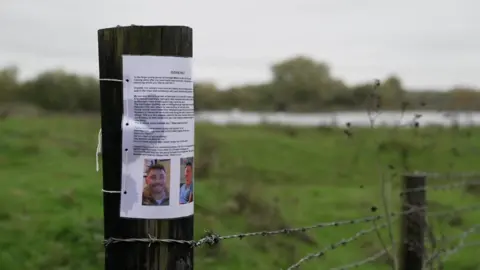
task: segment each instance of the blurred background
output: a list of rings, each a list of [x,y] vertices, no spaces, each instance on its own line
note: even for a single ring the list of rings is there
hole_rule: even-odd
[[[480,189],[464,173],[477,171],[480,142],[480,36],[479,2],[472,0],[419,1],[343,0],[251,1],[189,0],[173,2],[148,0],[138,1],[110,0],[77,2],[54,0],[1,0],[0,5],[0,185],[0,269],[11,270],[84,270],[103,269],[103,238],[102,173],[95,171],[95,151],[100,120],[98,72],[97,30],[118,25],[186,25],[193,28],[196,129],[195,170],[195,205],[196,238],[200,238],[206,228],[220,234],[281,229],[399,211],[402,174],[414,171],[425,171],[436,175],[427,185],[458,184],[453,188],[428,191],[429,212],[439,211],[447,214],[429,218],[430,240],[426,255],[440,258],[432,269],[479,269],[478,249],[480,213],[474,206],[480,203]],[[195,252],[197,269],[285,269],[311,252],[318,252],[372,224],[362,223],[286,235],[225,241],[213,248],[201,247]],[[356,262],[364,269],[392,269],[392,238],[399,242],[399,227],[392,221],[387,227],[357,239],[348,245],[302,265],[301,269],[331,269]]]

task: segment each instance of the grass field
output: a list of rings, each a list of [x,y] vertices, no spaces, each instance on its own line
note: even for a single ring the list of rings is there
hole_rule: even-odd
[[[402,171],[415,170],[442,172],[479,170],[480,129],[451,129],[435,128],[395,130],[391,129],[351,129],[352,136],[346,136],[343,130],[324,128],[296,129],[270,126],[256,127],[225,127],[198,125],[196,132],[196,204],[196,238],[202,237],[204,229],[210,229],[219,234],[226,234],[311,225],[317,223],[379,214],[371,211],[372,205],[382,209],[380,172],[390,181],[392,189],[389,201],[395,211],[399,210],[399,190]],[[101,173],[95,172],[95,151],[99,120],[91,117],[52,116],[40,118],[12,118],[0,122],[0,270],[84,270],[103,269]],[[200,247],[196,252],[195,269],[264,270],[286,268],[310,252],[316,252],[373,225],[359,224],[312,230],[304,234],[225,240],[214,248]],[[346,246],[326,253],[324,257],[307,262],[300,269],[328,269],[363,259],[377,252],[382,246],[376,233],[363,236]],[[447,210],[480,202],[480,191],[462,188],[448,191],[429,191],[428,200],[433,210]],[[442,232],[449,236],[455,235],[480,222],[480,211],[471,211],[444,218],[431,220],[437,237]],[[445,269],[468,270],[479,269],[478,247],[461,250],[447,261]],[[388,258],[384,256],[373,263],[366,264],[361,269],[388,269]],[[398,240],[398,222],[392,227]],[[467,239],[473,241],[480,241],[478,234]],[[382,230],[381,234],[387,244],[386,230]]]

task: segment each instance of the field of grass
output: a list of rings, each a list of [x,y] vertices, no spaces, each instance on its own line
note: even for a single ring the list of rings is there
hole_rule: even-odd
[[[480,129],[451,129],[435,128],[395,130],[391,129],[352,129],[349,137],[340,129],[319,128],[299,129],[271,126],[253,127],[197,125],[196,134],[196,238],[202,237],[204,229],[211,229],[218,235],[312,225],[316,223],[375,215],[383,212],[381,196],[381,173],[390,181],[391,193],[388,197],[394,211],[398,211],[401,174],[405,171],[479,171]],[[95,171],[95,151],[99,120],[92,117],[52,116],[39,118],[10,118],[0,122],[0,270],[103,270],[103,250],[101,174]],[[200,247],[196,250],[195,269],[259,270],[284,269],[309,253],[318,251],[373,225],[365,223],[313,230],[300,234],[225,240],[214,248]],[[300,269],[329,269],[366,258],[380,250],[382,245],[376,234],[372,233],[361,237],[356,241],[327,253],[323,257],[306,262]],[[455,190],[427,192],[431,209],[440,211],[480,203],[480,193],[474,189],[460,188]],[[472,225],[480,223],[480,210],[429,219],[437,235],[455,236]],[[478,247],[465,249],[449,258],[444,269],[468,270],[479,269]],[[358,269],[388,269],[389,259],[384,256]],[[398,222],[391,226],[398,241]],[[384,229],[380,233],[385,243],[390,242]],[[479,234],[470,237],[467,241],[480,241]],[[446,182],[446,180],[432,180],[432,185]],[[372,213],[372,206],[378,207],[377,213]]]

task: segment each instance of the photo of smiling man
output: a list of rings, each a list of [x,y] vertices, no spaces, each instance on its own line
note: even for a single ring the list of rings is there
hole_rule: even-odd
[[[142,205],[166,206],[170,205],[169,197],[170,183],[170,160],[154,160],[146,159],[145,162],[145,175],[144,173],[145,180],[143,193],[142,198]]]
[[[182,176],[180,186],[180,204],[185,204],[193,202],[193,196],[194,192],[193,183],[193,157],[188,157],[186,158],[182,158],[181,161],[181,167],[180,165]]]

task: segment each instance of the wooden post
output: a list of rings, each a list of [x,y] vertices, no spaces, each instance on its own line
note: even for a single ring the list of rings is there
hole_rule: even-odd
[[[192,29],[185,26],[131,26],[102,29],[98,31],[99,66],[100,79],[115,79],[121,82],[100,80],[102,143],[103,171],[103,189],[121,191],[122,141],[121,121],[123,112],[122,59],[122,54],[140,55],[192,57]],[[105,270],[188,270],[193,269],[193,248],[186,244],[173,244],[157,243],[153,244],[138,242],[121,242],[109,244],[105,249]],[[112,193],[104,193],[103,197],[104,207],[104,230],[105,239],[114,238],[147,238],[151,236],[164,239],[193,240],[193,216],[185,218],[170,220],[125,219],[119,217],[120,201],[120,194]]]
[[[413,212],[402,216],[402,225],[400,255],[400,270],[422,270],[423,265],[424,247],[424,235],[426,223],[425,209],[426,203],[426,193],[425,189],[426,179],[426,175],[416,174],[404,175],[404,189],[402,193],[403,198],[402,211],[408,211],[415,208],[421,207],[423,209],[419,209]]]

